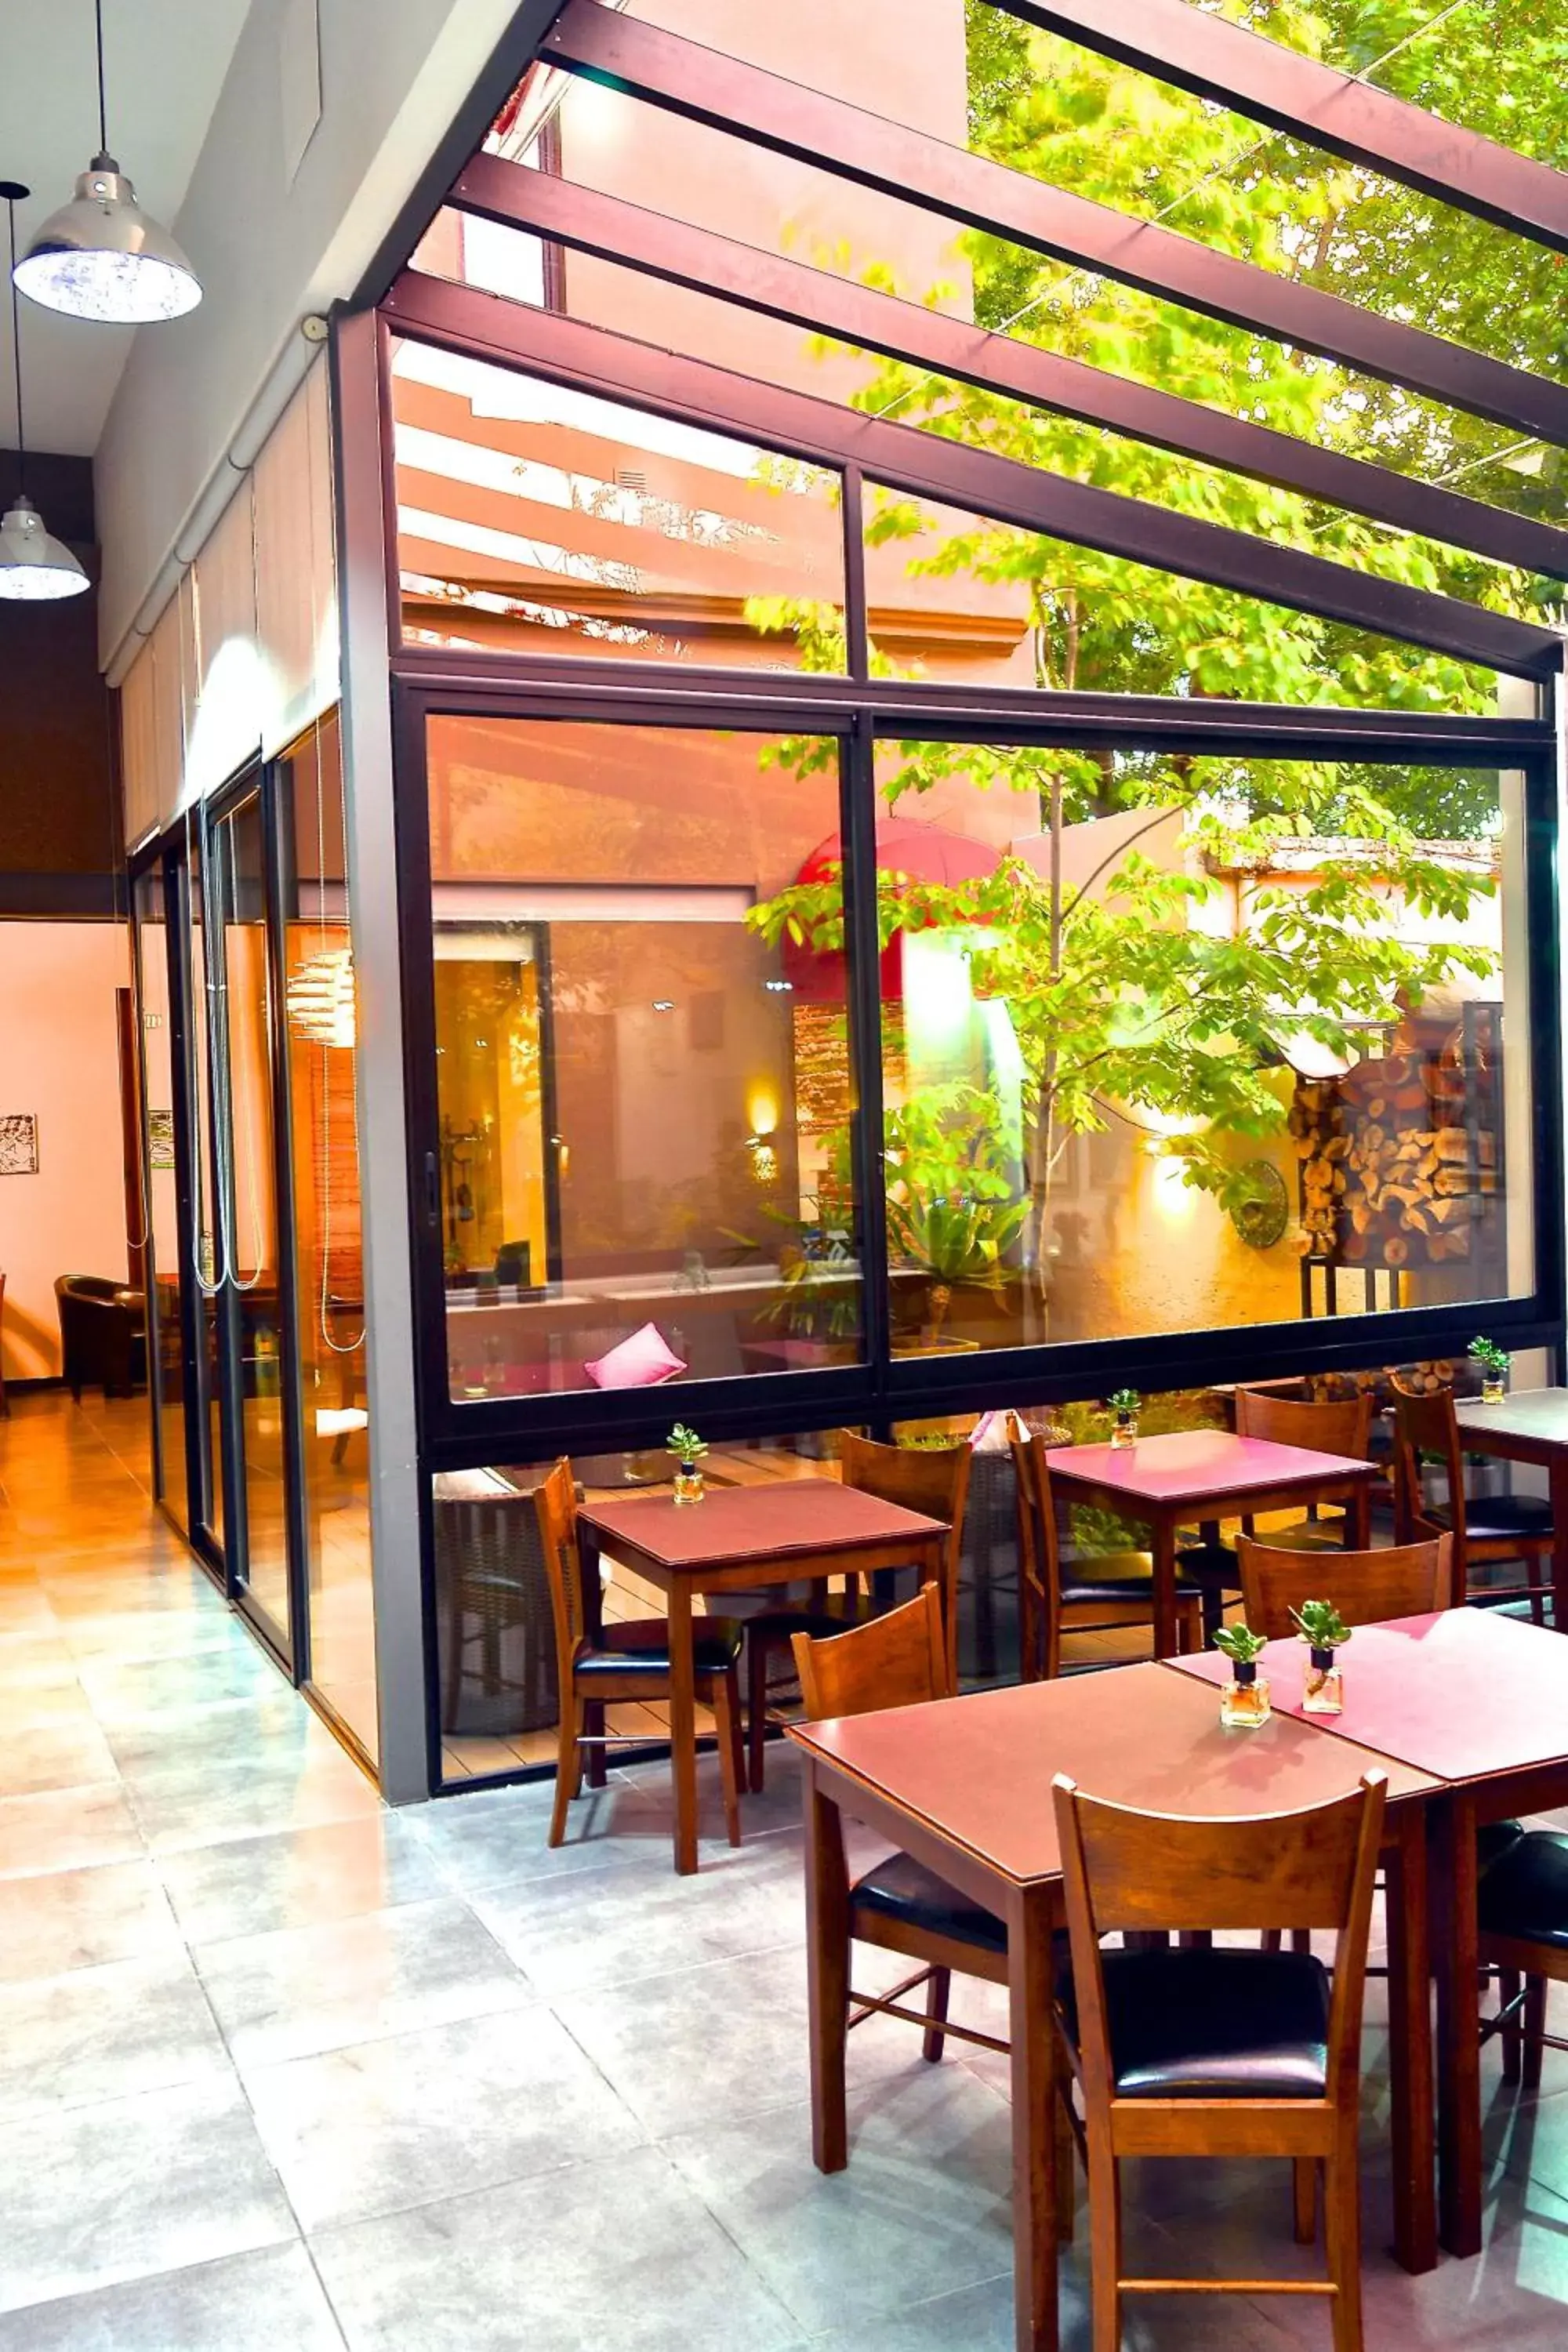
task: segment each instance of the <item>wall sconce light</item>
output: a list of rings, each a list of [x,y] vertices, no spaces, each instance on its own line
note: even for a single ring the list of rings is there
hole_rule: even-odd
[[[652,1001],[651,1009],[659,1013],[667,1013],[675,1011],[675,1001],[661,999]]]
[[[761,1186],[770,1185],[777,1177],[778,1164],[776,1150],[770,1138],[755,1135],[747,1139],[746,1148],[752,1156],[752,1171],[754,1181]]]

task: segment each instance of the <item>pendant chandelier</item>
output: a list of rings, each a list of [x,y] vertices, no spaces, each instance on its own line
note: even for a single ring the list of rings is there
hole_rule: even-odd
[[[350,948],[324,949],[300,961],[287,983],[286,997],[289,1018],[299,1035],[315,1044],[353,1049],[356,1042],[357,1027],[353,956]]]
[[[0,518],[0,600],[48,602],[85,593],[90,584],[80,562],[64,543],[48,533],[42,517],[26,492],[26,448],[20,349],[19,309],[14,278],[10,287],[17,448],[18,487],[16,498]],[[31,192],[20,182],[0,182],[0,194],[7,206],[9,257],[14,264],[16,247],[15,205]]]
[[[141,209],[132,183],[108,151],[101,0],[94,0],[100,150],[78,179],[73,198],[49,216],[34,237],[19,264],[13,258],[13,279],[29,298],[52,310],[95,321],[142,323],[174,318],[195,308],[203,297],[200,282],[182,248],[162,226]]]

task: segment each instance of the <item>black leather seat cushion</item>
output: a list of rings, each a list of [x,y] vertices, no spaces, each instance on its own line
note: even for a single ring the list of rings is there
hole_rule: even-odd
[[[1237,1554],[1231,1547],[1219,1542],[1203,1542],[1178,1549],[1176,1555],[1178,1573],[1196,1580],[1200,1585],[1205,1582],[1216,1583],[1240,1591],[1239,1568]]]
[[[852,1908],[869,1912],[961,1941],[997,1955],[1005,1954],[1007,1942],[1005,1923],[905,1853],[891,1854],[859,1879],[852,1891]]]
[[[1325,1966],[1311,1955],[1223,1948],[1207,1950],[1106,1951],[1102,1958],[1115,2090],[1122,2097],[1322,2097],[1326,2093],[1330,1979]],[[1058,1990],[1074,2037],[1078,2029],[1069,1979]]]
[[[1568,1951],[1568,1836],[1554,1831],[1522,1831],[1488,1863],[1483,1860],[1479,1894],[1479,1916],[1481,1931],[1536,1943],[1559,1951]]]
[[[1465,1531],[1471,1539],[1485,1540],[1521,1535],[1543,1536],[1551,1532],[1552,1521],[1550,1503],[1543,1498],[1519,1495],[1482,1496],[1466,1501]],[[1423,1505],[1422,1517],[1438,1528],[1452,1527],[1452,1514],[1447,1507],[1429,1507]]]
[[[1100,1554],[1073,1552],[1063,1558],[1059,1576],[1060,1597],[1064,1602],[1148,1601],[1153,1585],[1151,1556],[1144,1551]],[[1192,1578],[1178,1571],[1174,1588],[1184,1597],[1196,1597],[1202,1589]]]
[[[574,1670],[579,1680],[592,1680],[595,1676],[645,1672],[651,1675],[669,1673],[668,1625],[665,1620],[647,1620],[606,1625],[601,1643],[578,1657]],[[738,1621],[717,1617],[693,1620],[695,1664],[698,1673],[724,1671],[736,1661],[742,1645],[742,1629]]]

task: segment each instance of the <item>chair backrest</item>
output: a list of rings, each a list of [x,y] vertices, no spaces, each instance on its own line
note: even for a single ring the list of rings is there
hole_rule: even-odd
[[[1297,1630],[1290,1613],[1310,1599],[1330,1600],[1351,1627],[1438,1611],[1452,1605],[1452,1538],[1446,1533],[1431,1540],[1376,1549],[1348,1551],[1335,1549],[1291,1550],[1241,1535],[1236,1541],[1247,1625],[1268,1639],[1286,1638]]]
[[[1386,1790],[1386,1775],[1370,1769],[1352,1793],[1303,1811],[1247,1818],[1205,1820],[1142,1812],[1084,1794],[1063,1774],[1053,1782],[1086,2094],[1103,2106],[1112,2095],[1100,1938],[1113,1930],[1260,1929],[1288,1926],[1337,1930],[1329,2039],[1329,2095],[1342,2097],[1356,2077],[1368,1935]]]
[[[1464,1472],[1452,1391],[1414,1395],[1396,1389],[1393,1391],[1395,1516],[1395,1533],[1402,1543],[1415,1541],[1436,1530],[1425,1517],[1421,1456],[1435,1455],[1444,1471],[1447,1487],[1445,1501],[1461,1542],[1464,1514]]]
[[[571,1461],[563,1456],[530,1496],[550,1591],[555,1633],[559,1679],[563,1703],[571,1689],[574,1667],[585,1633],[580,1559],[578,1548],[576,1488]]]
[[[914,1600],[841,1634],[815,1640],[804,1633],[792,1636],[792,1649],[808,1719],[826,1720],[952,1696],[953,1685],[947,1654],[939,1587],[928,1581]]]
[[[1374,1402],[1370,1395],[1338,1401],[1315,1402],[1282,1398],[1268,1392],[1238,1388],[1235,1393],[1236,1424],[1238,1434],[1362,1460],[1367,1459]]]
[[[1011,1439],[1011,1449],[1016,1478],[1018,1545],[1021,1574],[1039,1595],[1047,1622],[1059,1606],[1059,1548],[1055,1508],[1047,1458],[1047,1441],[1039,1432],[1026,1432]]]
[[[962,1542],[972,1455],[966,1441],[934,1448],[884,1444],[846,1430],[839,1432],[839,1457],[842,1484],[948,1524],[950,1532],[946,1548],[950,1572],[954,1573]]]

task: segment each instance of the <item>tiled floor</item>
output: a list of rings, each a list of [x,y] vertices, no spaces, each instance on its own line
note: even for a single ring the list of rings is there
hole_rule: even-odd
[[[927,2069],[904,2029],[870,2024],[851,2043],[853,2157],[847,2174],[824,2180],[808,2156],[800,1849],[789,1763],[779,1759],[739,1853],[710,1842],[697,1880],[671,1875],[664,1769],[637,1769],[576,1809],[571,1844],[545,1849],[546,1789],[482,1793],[388,1816],[311,1715],[281,1684],[147,1506],[135,1412],[26,1398],[0,1436],[0,2352],[1006,2352],[1012,2342],[1005,2075],[987,2055]],[[1383,2256],[1389,2209],[1376,1986],[1373,1989],[1365,2142],[1369,2352],[1553,2352],[1568,2339],[1568,2061],[1549,2054],[1544,2094],[1515,2104],[1488,2076],[1492,2164],[1487,2253],[1411,2282]],[[1142,2168],[1130,2172],[1131,2260],[1171,2268],[1296,2267],[1282,2167]],[[1330,2341],[1323,2311],[1302,2303],[1230,2301],[1138,2308],[1126,2340],[1142,2352],[1281,2352]],[[1082,2232],[1064,2277],[1064,2341],[1086,2343]],[[967,2013],[996,2015],[995,1996],[971,1988]]]

